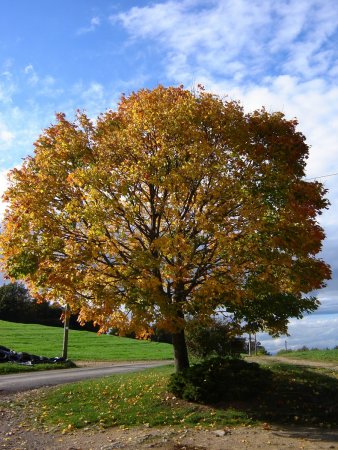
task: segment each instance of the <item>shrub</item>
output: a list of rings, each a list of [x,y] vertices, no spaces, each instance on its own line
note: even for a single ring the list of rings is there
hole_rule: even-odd
[[[209,326],[205,326],[192,321],[188,324],[186,336],[187,340],[187,346],[190,354],[198,358],[205,359],[214,356],[224,357],[230,355],[238,355],[245,352],[245,340],[246,339],[234,336],[234,325],[228,322],[214,319]]]
[[[248,363],[240,359],[216,357],[218,358],[212,358],[171,376],[168,387],[169,391],[180,398],[190,401],[205,403],[215,403],[220,401],[245,400],[257,396],[268,384],[271,379],[271,372],[266,369],[262,369],[257,363]]]
[[[304,345],[305,346],[303,346],[296,350],[299,352],[305,352],[309,351],[309,348],[308,347]]]

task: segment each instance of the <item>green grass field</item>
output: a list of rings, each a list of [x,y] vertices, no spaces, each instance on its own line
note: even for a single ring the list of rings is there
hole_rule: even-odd
[[[73,361],[86,360],[100,361],[111,360],[121,361],[144,360],[164,360],[173,358],[173,350],[170,344],[152,342],[107,335],[98,335],[92,332],[84,331],[70,330],[69,335],[68,358]],[[63,338],[63,328],[42,326],[42,325],[14,323],[0,320],[0,344],[18,352],[25,352],[50,357],[61,356],[62,352]]]
[[[282,351],[278,352],[278,356],[294,359],[302,359],[314,361],[333,362],[338,362],[338,349],[329,349],[325,350],[314,350],[298,351],[300,350],[292,351]]]

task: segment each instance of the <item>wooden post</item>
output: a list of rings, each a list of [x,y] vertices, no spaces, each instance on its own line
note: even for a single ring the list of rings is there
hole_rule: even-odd
[[[63,344],[63,348],[62,357],[66,360],[67,360],[68,354],[68,340],[69,328],[70,312],[69,305],[67,304],[65,305],[64,320],[64,327]]]

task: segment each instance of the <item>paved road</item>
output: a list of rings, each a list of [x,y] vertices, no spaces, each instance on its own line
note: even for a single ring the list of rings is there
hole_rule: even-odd
[[[98,378],[120,373],[134,372],[171,363],[168,361],[153,361],[149,362],[112,364],[111,366],[68,369],[60,369],[45,371],[5,375],[0,375],[0,394],[8,394],[37,388],[45,386],[50,386],[74,382],[87,379]]]

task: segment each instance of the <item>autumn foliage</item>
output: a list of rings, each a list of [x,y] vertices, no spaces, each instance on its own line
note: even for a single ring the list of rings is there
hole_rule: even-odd
[[[153,323],[172,332],[178,371],[188,365],[184,335],[186,317],[203,322],[218,308],[225,308],[272,332],[285,331],[288,318],[317,308],[316,300],[302,295],[321,287],[330,274],[328,266],[317,257],[324,235],[315,218],[327,204],[321,183],[304,181],[304,172],[308,151],[304,136],[296,130],[296,120],[286,120],[281,113],[269,113],[263,109],[246,115],[238,103],[221,99],[201,89],[194,93],[182,88],[165,88],[160,86],[152,90],[143,90],[121,98],[117,110],[103,113],[94,124],[84,113],[79,113],[74,123],[59,113],[56,124],[46,129],[36,142],[34,156],[26,158],[21,168],[12,170],[5,200],[9,202],[1,237],[4,270],[12,277],[24,279],[35,296],[69,303],[74,310],[79,310],[83,321],[96,320],[103,328],[116,327],[123,331],[131,327],[145,337]],[[292,299],[293,309],[288,313],[283,306],[285,298]]]

